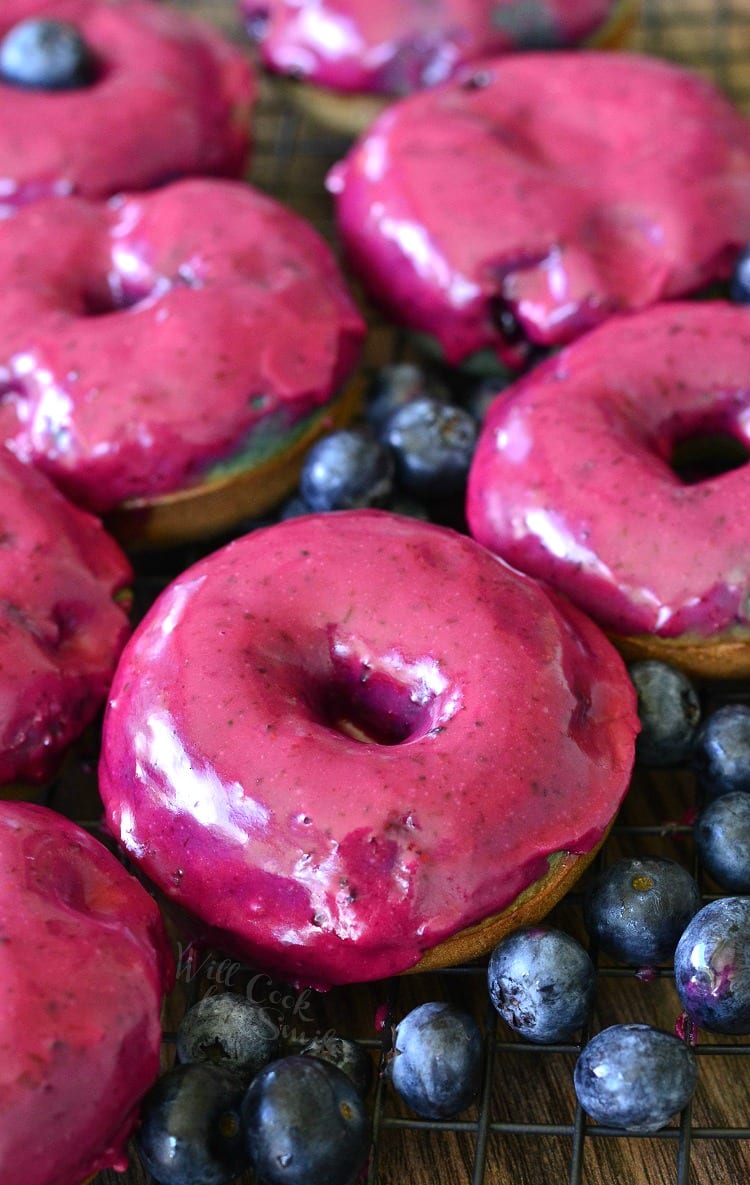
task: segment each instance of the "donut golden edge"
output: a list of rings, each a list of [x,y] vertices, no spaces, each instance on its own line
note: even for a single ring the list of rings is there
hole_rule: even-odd
[[[647,634],[627,636],[608,633],[610,640],[627,662],[651,659],[668,663],[681,669],[686,674],[697,679],[745,679],[750,677],[750,631],[739,630],[718,635],[713,638],[700,638],[693,636],[670,639]]]

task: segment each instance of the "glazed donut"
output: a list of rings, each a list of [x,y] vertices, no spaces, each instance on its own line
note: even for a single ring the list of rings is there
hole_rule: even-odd
[[[93,56],[95,72],[92,83],[66,90],[51,91],[21,86],[0,78],[0,215],[13,212],[19,205],[52,194],[103,198],[125,189],[138,190],[153,187],[179,176],[198,173],[236,177],[243,175],[248,157],[250,112],[255,85],[245,56],[215,31],[164,5],[145,0],[3,0],[0,16],[0,41],[20,22],[36,17],[64,22],[76,28]]]
[[[459,363],[477,350],[490,349],[511,367],[527,361],[531,345],[550,347],[567,342],[619,310],[633,310],[689,292],[729,274],[738,248],[750,240],[750,125],[710,83],[673,64],[632,54],[563,53],[514,55],[493,61],[454,82],[404,100],[387,111],[330,175],[329,186],[337,197],[339,227],[352,263],[369,290],[399,322],[436,337],[449,363]]]
[[[5,449],[0,447],[0,789],[7,794],[11,782],[40,783],[53,773],[66,747],[83,732],[104,703],[119,654],[129,632],[125,593],[131,581],[130,564],[96,519],[70,505],[42,474],[23,464]]]
[[[529,373],[492,405],[469,474],[467,514],[472,535],[513,566],[558,588],[609,632],[628,657],[661,657],[698,676],[750,676],[750,556],[745,535],[750,507],[750,471],[744,463],[728,472],[721,469],[750,458],[750,397],[747,378],[750,321],[746,310],[718,302],[665,304],[630,317],[617,317]]]
[[[105,848],[75,824],[48,809],[33,804],[0,802],[0,967],[3,989],[0,999],[0,1042],[3,1070],[0,1085],[0,1177],[7,1185],[78,1185],[89,1175],[107,1167],[126,1168],[125,1146],[136,1121],[138,1102],[159,1073],[161,999],[173,980],[172,961],[159,911],[147,893]]]
[[[117,511],[111,522],[118,535],[160,542],[210,533],[266,509],[295,486],[298,462],[312,437],[349,412],[350,397],[335,401],[339,386],[355,364],[364,329],[327,246],[307,224],[269,198],[238,182],[190,178],[145,195],[120,196],[100,205],[72,198],[37,201],[0,225],[0,438],[20,457],[41,467],[73,501],[102,515]]]
[[[547,0],[530,5],[527,0],[441,0],[427,5],[414,0],[381,0],[376,4],[361,0],[319,0],[301,5],[298,0],[240,0],[240,9],[252,37],[260,42],[262,61],[268,69],[295,79],[291,93],[315,116],[345,132],[361,132],[382,110],[390,99],[445,81],[463,65],[486,55],[520,49],[561,47],[585,43],[607,46],[623,43],[636,20],[638,0]]]
[[[618,653],[584,616],[501,564],[466,536],[378,510],[304,516],[244,536],[186,571],[158,600],[122,656],[105,716],[99,781],[109,827],[141,867],[176,902],[197,917],[217,944],[284,978],[317,986],[374,979],[411,968],[459,961],[490,948],[502,933],[546,912],[593,857],[627,788],[637,729],[633,690]]]

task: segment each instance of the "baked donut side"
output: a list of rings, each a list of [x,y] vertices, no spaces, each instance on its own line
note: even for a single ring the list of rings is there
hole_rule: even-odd
[[[745,310],[718,302],[664,304],[631,317],[617,317],[533,371],[491,407],[469,476],[467,514],[472,535],[512,565],[560,589],[611,634],[629,658],[658,656],[701,676],[747,676],[750,672],[750,572],[745,532],[750,499],[747,363],[750,327]]]
[[[632,687],[619,656],[588,619],[504,566],[463,535],[374,510],[303,517],[243,537],[188,571],[161,597],[122,657],[105,719],[99,781],[110,828],[141,867],[223,947],[276,974],[316,985],[361,981],[405,970],[444,940],[511,905],[522,892],[545,877],[557,852],[581,856],[598,846],[627,788],[637,727]]]

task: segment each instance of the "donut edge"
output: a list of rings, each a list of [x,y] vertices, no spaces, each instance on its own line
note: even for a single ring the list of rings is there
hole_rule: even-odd
[[[699,679],[715,680],[720,679],[750,679],[750,629],[735,633],[720,633],[711,638],[701,638],[687,635],[675,638],[664,638],[648,634],[626,636],[608,632],[609,639],[628,663],[643,660],[657,660],[679,668],[687,675]]]

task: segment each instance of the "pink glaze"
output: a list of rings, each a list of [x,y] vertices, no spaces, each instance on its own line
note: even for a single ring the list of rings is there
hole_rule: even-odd
[[[68,820],[40,806],[0,802],[0,1064],[0,1177],[6,1185],[79,1185],[87,1176],[107,1167],[126,1167],[126,1143],[137,1119],[137,1103],[159,1073],[160,1003],[173,978],[172,962],[158,909],[146,892],[101,844]]]
[[[616,318],[531,372],[493,404],[483,429],[470,474],[467,513],[472,535],[516,567],[553,584],[607,628],[626,634],[654,633],[667,638],[688,634],[707,636],[750,623],[750,551],[747,540],[750,517],[750,469],[746,466],[688,485],[669,466],[675,444],[713,434],[726,434],[750,448],[750,318],[747,310],[716,302],[664,305],[632,317]]]
[[[110,828],[142,867],[173,899],[209,925],[217,943],[277,975],[318,985],[378,978],[416,964],[425,949],[506,905],[547,870],[547,856],[559,850],[586,852],[600,838],[627,788],[637,727],[632,687],[619,657],[594,625],[457,533],[382,512],[358,511],[300,518],[244,537],[185,572],[162,596],[123,655],[105,718],[100,783]]]
[[[492,348],[512,366],[524,361],[529,346],[516,336],[547,346],[567,342],[619,309],[636,309],[690,291],[727,274],[737,249],[750,239],[750,126],[709,83],[674,65],[634,55],[579,53],[517,55],[496,60],[459,81],[409,98],[389,109],[330,174],[329,187],[337,196],[339,225],[351,260],[373,294],[398,321],[436,336],[449,360],[456,363],[477,349]],[[509,312],[520,333],[504,331],[499,321]]]
[[[102,513],[131,498],[157,496],[199,481],[210,468],[267,435],[278,442],[300,421],[329,402],[355,363],[364,328],[326,244],[306,223],[271,199],[239,183],[200,179],[178,182],[147,195],[116,198],[104,205],[72,199],[49,199],[26,208],[0,226],[0,392],[0,438],[23,459],[39,464],[74,501]]]
[[[82,733],[104,703],[119,654],[129,632],[127,615],[113,598],[127,588],[132,576],[128,561],[97,520],[67,503],[42,474],[20,463],[6,450],[0,447],[0,786],[14,779],[37,782],[50,775],[67,745]]]
[[[251,34],[260,39],[264,64],[271,69],[299,77],[333,89],[398,95],[439,83],[452,76],[461,65],[483,55],[521,48],[559,47],[573,44],[591,35],[608,17],[618,0],[394,0],[239,0]]]
[[[249,142],[249,117],[255,86],[244,55],[218,34],[165,5],[145,0],[1,0],[0,39],[19,21],[36,16],[64,20],[75,25],[92,51],[100,69],[93,85],[53,93],[0,82],[0,216],[43,195],[73,193],[88,197],[106,197],[122,189],[145,189],[182,175],[200,173],[240,177],[246,165]]]

